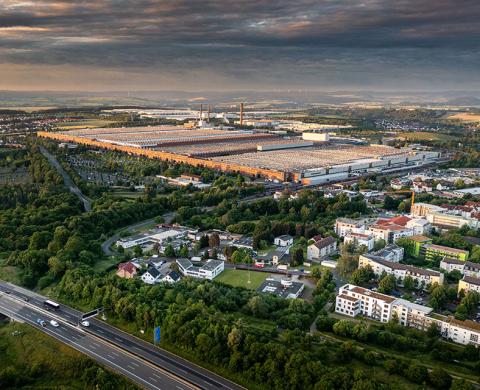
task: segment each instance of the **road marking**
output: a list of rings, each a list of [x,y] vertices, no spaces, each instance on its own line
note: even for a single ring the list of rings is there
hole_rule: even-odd
[[[149,379],[155,382],[158,382],[157,379],[150,377],[149,378]]]
[[[116,337],[114,337],[114,339],[120,342],[123,342],[123,340]]]
[[[115,357],[110,354],[107,354],[108,357],[112,359],[115,359]]]

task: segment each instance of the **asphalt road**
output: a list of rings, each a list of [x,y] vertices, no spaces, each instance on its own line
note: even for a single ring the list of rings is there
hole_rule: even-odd
[[[111,326],[100,320],[90,319],[90,328],[80,327],[81,333],[85,336],[91,337],[117,351],[136,359],[135,363],[139,365],[142,375],[147,372],[146,378],[155,378],[158,383],[153,383],[157,387],[149,387],[145,384],[142,385],[147,388],[178,389],[185,389],[192,388],[220,390],[240,390],[242,387],[203,368],[194,364],[156,346]],[[8,297],[10,303],[15,296],[17,305],[32,311],[44,311],[43,302],[46,298],[31,291],[5,282],[0,281],[0,293]],[[77,323],[81,313],[62,304],[58,312],[48,312],[48,318],[54,317],[78,331]],[[10,316],[12,312],[6,312],[11,306],[0,303],[0,312]],[[128,375],[125,371],[121,371],[110,365],[111,368],[129,377],[140,384],[139,380],[134,377]],[[153,374],[161,377],[159,370],[163,371],[164,375],[168,375],[164,382]],[[181,383],[169,388],[173,379]],[[137,368],[136,364],[122,365],[122,367]],[[91,356],[101,363],[105,363],[102,359]],[[44,330],[53,331],[52,327],[47,326]],[[4,291],[10,291],[9,295],[5,295]],[[94,351],[98,353],[98,348]],[[23,301],[27,298],[28,302]]]
[[[120,231],[112,236],[102,243],[101,247],[104,254],[108,256],[112,256],[118,253],[109,248],[120,238]],[[145,220],[131,225],[121,230],[123,232],[125,231],[130,232],[148,225],[154,222],[156,218],[150,218],[152,219]],[[173,219],[177,212],[169,212],[162,215],[166,223],[169,223]]]
[[[63,178],[65,184],[68,188],[70,192],[77,196],[81,201],[83,203],[85,211],[91,211],[91,202],[80,190],[74,183],[70,177],[57,160],[54,155],[47,151],[44,147],[40,146],[40,150],[42,154],[46,157],[49,162],[58,172]]]
[[[160,368],[147,364],[141,359],[109,344],[77,327],[70,325],[60,319],[54,314],[39,310],[25,302],[16,298],[11,294],[0,293],[0,312],[18,321],[29,324],[63,343],[68,345],[92,358],[101,364],[117,372],[126,376],[144,388],[157,390],[162,389],[175,389],[179,390],[196,389],[197,387],[179,379]],[[47,326],[43,327],[37,323],[37,319],[41,319],[47,322]],[[50,320],[56,320],[60,325],[56,328],[50,324]]]

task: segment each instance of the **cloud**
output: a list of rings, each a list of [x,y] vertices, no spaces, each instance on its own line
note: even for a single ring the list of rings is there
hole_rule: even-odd
[[[295,0],[240,0],[236,1],[212,0],[199,1],[191,0],[88,0],[80,2],[45,0],[36,2],[4,0],[0,3],[0,61],[6,66],[22,65],[27,69],[48,66],[110,70],[123,74],[143,73],[146,80],[159,73],[178,78],[178,88],[187,88],[192,82],[192,75],[202,75],[207,86],[215,83],[228,88],[238,85],[256,87],[337,86],[417,85],[436,86],[440,77],[450,84],[463,83],[480,86],[480,75],[475,70],[480,59],[480,2],[473,0]],[[103,85],[106,89],[112,86],[112,78],[105,77]],[[126,89],[132,81],[115,79]],[[136,83],[142,78],[135,76]]]

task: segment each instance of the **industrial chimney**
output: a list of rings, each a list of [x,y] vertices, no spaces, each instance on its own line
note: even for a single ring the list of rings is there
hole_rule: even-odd
[[[243,125],[243,121],[244,107],[244,103],[242,103],[244,102],[240,103],[240,125]]]

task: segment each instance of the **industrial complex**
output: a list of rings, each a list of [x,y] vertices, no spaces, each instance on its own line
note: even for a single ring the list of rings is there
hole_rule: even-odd
[[[400,149],[382,145],[354,145],[330,139],[327,132],[305,132],[301,135],[280,135],[264,130],[244,130],[216,127],[204,127],[196,128],[184,126],[158,126],[123,128],[105,128],[83,129],[55,132],[38,131],[38,136],[65,142],[71,142],[169,161],[199,166],[230,172],[237,172],[248,175],[265,177],[273,180],[301,182],[306,185],[314,185],[343,180],[369,173],[393,172],[410,167],[416,167],[434,162],[441,154],[433,151],[419,151],[406,148]]]

